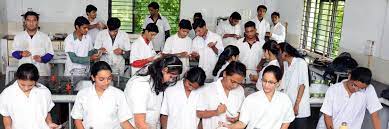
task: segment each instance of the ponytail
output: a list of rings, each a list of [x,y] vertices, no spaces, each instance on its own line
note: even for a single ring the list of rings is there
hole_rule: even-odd
[[[275,40],[270,40],[268,41],[263,45],[262,49],[265,51],[267,50],[273,54],[276,58],[278,62],[281,69],[282,74],[284,70],[283,65],[283,61],[281,60],[281,56],[280,47]]]
[[[216,64],[212,73],[213,76],[217,76],[218,71],[219,71],[226,62],[227,61],[233,56],[238,56],[240,52],[238,48],[238,47],[232,45],[228,45],[220,55]]]
[[[300,58],[304,59],[303,58],[303,56],[298,52],[296,48],[293,47],[293,46],[286,42],[281,42],[283,43],[279,43],[280,46],[280,50],[283,52],[285,52],[289,55],[293,57]]]

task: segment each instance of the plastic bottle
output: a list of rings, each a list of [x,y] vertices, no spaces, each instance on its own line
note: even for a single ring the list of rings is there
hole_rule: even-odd
[[[339,129],[348,129],[348,126],[346,122],[342,122],[342,123]]]

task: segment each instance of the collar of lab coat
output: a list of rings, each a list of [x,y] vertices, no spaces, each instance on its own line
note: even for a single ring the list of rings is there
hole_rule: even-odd
[[[207,34],[201,38],[205,39],[203,40],[206,40],[208,36],[209,37],[210,36],[210,32],[211,31],[207,30]]]
[[[75,31],[71,34],[73,34],[73,37],[74,41],[78,40],[78,38]],[[81,40],[79,41],[82,41],[85,37],[87,35],[83,35]]]
[[[24,31],[26,36],[32,39],[34,37],[38,36],[39,34],[39,30],[37,30],[35,34],[34,34],[32,38],[28,33],[26,29],[25,31]]]
[[[259,39],[257,35],[256,37],[256,41],[259,41]],[[243,41],[244,42],[246,42],[247,41],[246,36]]]
[[[148,45],[150,44],[148,43],[152,42],[148,40],[141,35],[141,37],[140,37],[145,44]]]
[[[224,88],[221,81],[223,78],[224,77],[220,77],[215,83],[216,83],[217,94],[219,95],[216,95],[221,97],[223,98],[218,98],[220,102],[220,103],[225,104],[227,102],[227,98],[228,99],[226,94],[225,93]]]
[[[158,12],[158,19],[161,19],[162,20],[161,16]],[[149,18],[152,19],[152,16],[150,14]]]
[[[108,88],[104,90],[102,95],[99,97],[102,97],[111,92],[108,91],[110,91],[112,87],[111,86],[111,85],[107,87]],[[95,85],[94,83],[91,87],[92,91],[92,94],[96,96],[98,96]]]
[[[17,95],[22,95],[26,97],[27,97],[20,87],[18,81],[16,80],[12,86],[14,86],[16,89]],[[35,92],[38,86],[39,87],[42,85],[40,83],[36,83],[36,86],[33,86],[33,87],[30,92],[29,95],[30,96],[35,93]]]

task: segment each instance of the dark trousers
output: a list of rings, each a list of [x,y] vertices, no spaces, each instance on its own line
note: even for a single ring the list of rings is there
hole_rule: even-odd
[[[308,118],[295,118],[295,119],[290,125],[288,129],[308,129]]]

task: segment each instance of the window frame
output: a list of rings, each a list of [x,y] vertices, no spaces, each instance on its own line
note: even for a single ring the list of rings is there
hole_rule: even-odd
[[[131,34],[135,34],[140,33],[136,31],[139,30],[135,27],[137,27],[137,18],[135,13],[137,10],[136,11],[137,2],[136,0],[132,0],[132,6],[133,4],[132,11],[133,11],[132,16],[132,32],[127,32],[127,31],[125,32]],[[179,20],[181,20],[180,18],[181,12],[180,14],[181,8],[181,0],[178,0],[178,13],[177,18],[178,16],[178,21],[170,21],[168,17],[172,15],[162,15],[164,16],[169,20],[169,25],[171,26],[170,33],[170,34],[175,33],[179,30],[177,29],[179,28],[173,28],[173,24],[177,24],[175,25],[178,27]],[[111,18],[112,16],[112,1],[114,0],[108,0],[108,17]],[[172,30],[176,30],[177,31],[172,31]],[[147,8],[147,4],[145,7]],[[159,12],[162,14],[161,11]],[[142,28],[142,26],[139,27]],[[160,5],[161,7],[161,4]]]
[[[132,22],[132,27],[131,25],[132,32],[130,32],[124,31],[129,34],[133,34],[137,33],[135,31],[135,13],[132,13],[132,19],[133,17]],[[112,0],[108,0],[108,18],[111,18],[112,16]],[[133,4],[132,8],[133,10],[131,11],[135,12],[135,5],[136,7],[135,2],[136,4],[135,0],[132,0],[132,6]]]
[[[341,35],[343,24],[343,20],[340,22],[338,22],[338,18],[343,19],[344,15],[344,10],[345,4],[339,5],[339,2],[345,2],[345,0],[304,0],[302,25],[300,39],[300,44],[302,48],[306,50],[323,56],[332,58],[338,55],[333,54],[339,54],[339,50]],[[337,50],[334,50],[334,45],[337,44]],[[330,6],[328,9],[323,6]],[[328,22],[327,25],[321,22]],[[340,24],[340,28],[336,25]],[[342,8],[342,11],[337,9]],[[338,15],[343,12],[341,16]],[[328,18],[322,18],[326,16]],[[336,31],[340,30],[340,32]],[[337,42],[334,41],[337,40]]]

